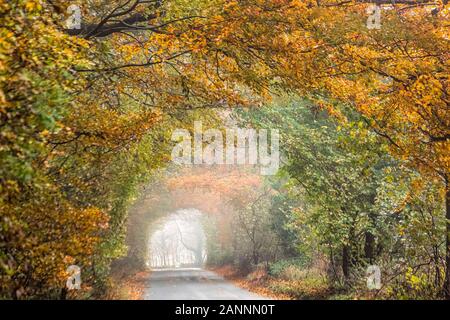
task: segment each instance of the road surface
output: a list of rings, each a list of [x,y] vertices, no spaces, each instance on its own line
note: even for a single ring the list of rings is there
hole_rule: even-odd
[[[168,269],[164,270],[156,270],[152,271],[148,288],[145,289],[144,300],[237,300],[262,300],[267,299],[263,297],[236,286],[214,272],[200,269]]]

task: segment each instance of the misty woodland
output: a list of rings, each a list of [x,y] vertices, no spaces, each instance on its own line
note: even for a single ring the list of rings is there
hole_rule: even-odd
[[[195,267],[209,274],[219,274],[252,293],[282,299],[450,299],[450,187],[449,0],[84,0],[0,0],[0,299],[145,299],[141,286],[146,280],[152,291],[152,279],[161,269]],[[238,141],[227,141],[227,131],[244,128],[260,136],[253,153],[237,155]],[[196,123],[201,122],[205,136],[194,144]],[[173,155],[181,156],[188,147],[187,161],[173,161]],[[201,151],[199,163],[194,161],[196,149]]]

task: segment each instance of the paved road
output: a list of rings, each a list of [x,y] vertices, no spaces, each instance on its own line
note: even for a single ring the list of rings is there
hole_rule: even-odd
[[[267,298],[265,298],[238,287],[227,281],[216,273],[200,269],[168,269],[166,270],[158,270],[152,271],[149,285],[144,294],[144,299],[149,300],[226,300],[262,300]]]

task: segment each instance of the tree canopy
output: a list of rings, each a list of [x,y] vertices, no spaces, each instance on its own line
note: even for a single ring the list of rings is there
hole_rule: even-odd
[[[444,293],[450,295],[450,181],[449,42],[449,8],[446,0],[424,0],[374,1],[381,8],[381,29],[367,28],[367,8],[373,1],[303,0],[113,0],[70,1],[80,9],[80,29],[66,23],[75,12],[68,10],[69,2],[60,0],[0,0],[0,297],[67,297],[63,289],[67,264],[78,263],[87,271],[85,295],[99,295],[105,287],[110,262],[125,253],[124,242],[128,207],[143,184],[170,160],[171,132],[177,128],[191,128],[193,120],[201,118],[211,124],[220,124],[227,111],[269,106],[275,97],[287,94],[300,98],[335,120],[329,129],[318,128],[304,108],[293,112],[274,108],[258,120],[282,127],[295,131],[286,135],[287,172],[308,190],[313,187],[317,219],[332,219],[321,227],[331,237],[340,236],[334,228],[345,234],[335,243],[348,244],[359,231],[372,234],[382,223],[366,204],[376,204],[382,186],[390,176],[384,169],[388,163],[397,161],[422,178],[410,188],[425,192],[431,184],[436,200],[446,216]],[[339,171],[327,170],[336,163],[340,163]],[[398,174],[395,178],[399,185],[404,182]],[[260,121],[248,121],[259,126]]]

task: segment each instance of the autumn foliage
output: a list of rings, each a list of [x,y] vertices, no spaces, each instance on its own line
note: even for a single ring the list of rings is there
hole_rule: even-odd
[[[96,297],[105,291],[111,261],[126,254],[124,242],[128,207],[133,202],[140,187],[153,178],[156,169],[166,166],[170,159],[171,133],[174,128],[190,128],[195,118],[217,125],[225,118],[223,109],[255,107],[270,104],[274,96],[287,93],[304,98],[346,126],[354,112],[360,116],[361,126],[382,139],[395,159],[420,175],[416,187],[426,189],[429,183],[436,187],[436,200],[446,208],[446,219],[450,219],[450,146],[448,1],[398,1],[394,6],[382,1],[381,29],[367,29],[367,1],[252,0],[174,1],[73,1],[82,7],[83,22],[80,29],[67,29],[64,23],[68,3],[58,0],[0,0],[0,298],[20,298],[65,297],[66,268],[72,264],[81,265],[86,280],[80,297]],[[211,192],[242,200],[243,208],[255,197],[253,186],[262,184],[255,176],[218,178],[206,172],[168,182],[175,188],[210,188]],[[446,221],[445,291],[450,296],[450,223]]]

